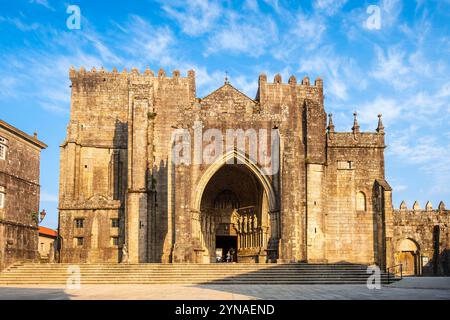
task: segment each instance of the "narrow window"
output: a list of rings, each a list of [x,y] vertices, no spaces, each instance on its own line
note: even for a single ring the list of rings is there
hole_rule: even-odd
[[[0,138],[0,160],[4,160],[6,159],[7,149],[7,142],[8,142],[5,138],[1,137]]]
[[[338,169],[341,170],[351,170],[355,169],[353,161],[338,161]]]
[[[75,240],[75,244],[78,248],[79,247],[83,246],[84,242],[84,238],[82,237],[76,237]]]
[[[364,193],[362,192],[358,192],[356,196],[356,210],[359,211],[366,211],[366,197]]]
[[[5,204],[5,196],[6,196],[5,192],[5,188],[2,186],[0,186],[0,209],[3,209]]]
[[[119,219],[115,218],[114,218],[112,219],[111,220],[111,227],[114,228],[119,228]]]
[[[84,219],[75,219],[75,227],[79,229],[80,228],[84,228]]]
[[[112,245],[114,246],[118,246],[119,244],[119,238],[117,237],[113,237],[111,238],[112,240]]]

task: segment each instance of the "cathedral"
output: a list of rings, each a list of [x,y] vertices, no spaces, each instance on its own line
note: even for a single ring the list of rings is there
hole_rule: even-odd
[[[376,264],[383,269],[402,264],[406,274],[449,274],[450,259],[449,212],[442,201],[435,209],[430,202],[422,209],[417,201],[409,210],[404,202],[399,209],[393,209],[391,188],[385,177],[385,134],[381,114],[371,133],[361,131],[355,112],[353,127],[347,132],[336,132],[331,114],[326,113],[324,106],[323,81],[317,78],[313,83],[307,76],[299,81],[293,75],[285,82],[279,74],[271,81],[263,74],[259,75],[256,97],[251,99],[237,89],[226,79],[224,85],[202,98],[197,97],[195,71],[189,71],[185,77],[175,70],[170,76],[162,69],[156,74],[148,69],[141,73],[137,69],[118,71],[70,69],[71,109],[66,138],[61,146],[59,210],[60,263],[213,263],[230,251],[233,261],[240,263],[333,263]]]

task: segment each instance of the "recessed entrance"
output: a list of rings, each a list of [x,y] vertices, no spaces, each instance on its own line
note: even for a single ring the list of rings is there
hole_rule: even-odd
[[[196,223],[200,241],[204,249],[203,252],[204,256],[203,261],[216,262],[218,255],[225,259],[229,250],[234,248],[233,261],[242,263],[261,262],[266,261],[271,230],[268,217],[269,207],[268,197],[260,178],[245,164],[224,164],[211,176],[202,193],[200,212]]]
[[[237,236],[216,236],[216,257],[221,255],[221,261],[226,261],[227,255],[230,250],[233,249],[234,253],[231,257],[231,261],[234,262],[238,262],[237,253]]]
[[[396,255],[397,264],[402,264],[402,269],[403,275],[407,276],[420,275],[420,251],[418,246],[415,242],[410,239],[403,239],[399,244]]]

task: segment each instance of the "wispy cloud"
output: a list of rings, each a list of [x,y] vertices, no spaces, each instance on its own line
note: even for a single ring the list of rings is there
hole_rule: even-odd
[[[191,36],[197,36],[209,32],[210,29],[214,27],[216,20],[219,19],[222,12],[222,7],[218,1],[210,0],[191,0],[189,1],[178,1],[162,2],[164,3],[162,7],[165,12],[179,23],[183,32]]]
[[[8,23],[14,26],[21,31],[25,32],[37,30],[40,26],[40,24],[35,22],[29,23],[24,22],[23,20],[17,17],[12,18],[8,17],[4,17],[0,16],[0,23]]]
[[[253,57],[257,57],[265,53],[268,47],[277,37],[276,27],[272,20],[267,20],[264,30],[261,26],[244,23],[236,21],[236,18],[232,18],[229,24],[221,29],[209,39],[206,53],[209,54],[218,52],[239,53],[243,53]]]
[[[50,10],[55,11],[55,9],[51,6],[50,5],[48,0],[31,0],[28,2],[40,5]]]
[[[316,0],[313,5],[316,10],[327,15],[333,15],[340,11],[343,6],[349,1],[347,0]]]
[[[55,203],[58,202],[58,196],[55,194],[50,193],[45,190],[41,190],[40,197],[41,197],[41,201],[46,202],[51,202]]]

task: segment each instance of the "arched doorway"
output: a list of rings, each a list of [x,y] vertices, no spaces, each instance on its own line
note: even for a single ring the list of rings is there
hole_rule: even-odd
[[[396,255],[397,264],[402,264],[402,269],[403,275],[407,276],[420,275],[420,252],[419,247],[416,242],[410,239],[404,239],[399,242]]]
[[[193,217],[193,227],[194,237],[199,239],[203,249],[203,262],[217,262],[217,256],[226,257],[229,250],[233,248],[234,254],[232,258],[234,262],[249,263],[263,263],[276,254],[273,244],[275,239],[279,239],[278,222],[279,218],[278,211],[274,210],[275,202],[275,196],[269,180],[261,174],[257,167],[247,160],[236,162],[224,157],[209,167],[200,180],[195,191],[193,203],[193,208],[196,213]],[[236,160],[240,156],[236,152],[228,155],[232,160]]]

